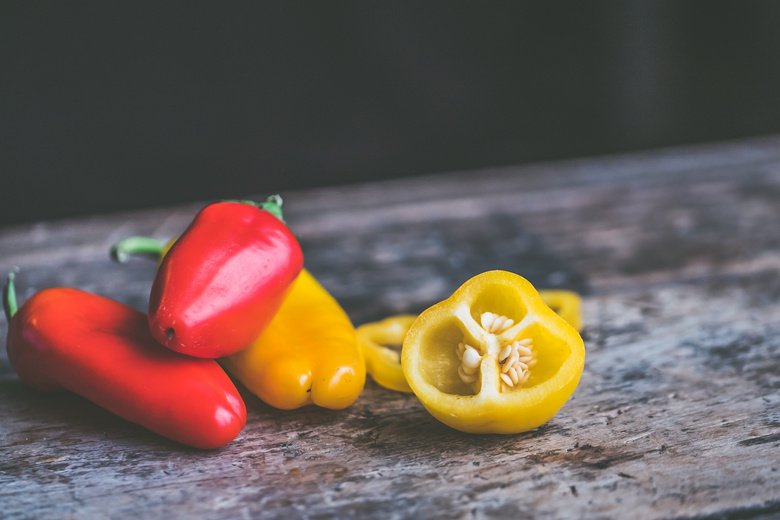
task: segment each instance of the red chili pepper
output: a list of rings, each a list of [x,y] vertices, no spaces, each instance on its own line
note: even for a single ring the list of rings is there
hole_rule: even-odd
[[[193,358],[173,352],[159,345],[149,333],[147,319],[143,313],[114,300],[71,288],[44,289],[31,296],[17,312],[12,272],[5,290],[4,305],[8,322],[7,350],[10,363],[23,382],[39,390],[67,389],[124,418],[172,440],[197,448],[212,449],[224,446],[237,436],[247,422],[245,405],[231,380],[214,360]]]
[[[159,268],[152,287],[148,316],[151,333],[158,341],[174,351],[198,357],[216,358],[232,354],[245,348],[258,337],[278,310],[289,288],[302,269],[303,255],[297,240],[281,219],[281,198],[273,197],[259,206],[245,202],[222,202],[209,205],[199,213],[165,256]]]

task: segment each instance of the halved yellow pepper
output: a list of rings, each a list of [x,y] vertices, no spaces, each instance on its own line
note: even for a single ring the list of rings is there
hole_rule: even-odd
[[[504,271],[488,271],[467,281],[449,298],[424,311],[413,323],[404,340],[402,351],[402,369],[409,385],[428,411],[440,421],[458,430],[474,433],[516,433],[536,428],[551,419],[566,402],[577,386],[584,366],[584,345],[577,331],[547,306],[532,285],[521,276]]]
[[[366,368],[368,373],[378,384],[391,389],[403,392],[412,392],[403,374],[400,358],[401,346],[407,333],[417,316],[409,314],[402,314],[389,317],[377,322],[363,324],[356,329],[358,340],[366,360]],[[578,331],[582,329],[582,321],[580,309],[581,299],[577,293],[565,290],[540,290],[539,295],[548,306]]]
[[[237,378],[252,392],[269,405],[282,409],[293,409],[312,403],[319,406],[332,409],[345,408],[355,401],[364,387],[366,374],[364,358],[358,345],[355,331],[347,315],[332,296],[304,269],[297,278],[277,314],[258,339],[242,351],[219,360],[226,370]]]

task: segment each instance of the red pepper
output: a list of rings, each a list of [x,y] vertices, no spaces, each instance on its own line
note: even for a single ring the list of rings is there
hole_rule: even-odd
[[[224,446],[237,436],[247,422],[245,405],[231,380],[214,360],[193,358],[173,352],[159,345],[149,333],[147,319],[143,313],[111,299],[70,288],[55,288],[39,291],[29,298],[17,312],[12,273],[5,291],[4,305],[8,322],[7,350],[10,363],[23,382],[39,390],[67,389],[124,418],[172,440],[197,448],[212,449]]]
[[[303,255],[297,240],[281,219],[281,198],[273,198],[259,206],[244,202],[222,202],[209,205],[200,212],[162,260],[152,287],[148,316],[151,333],[158,341],[174,351],[198,357],[215,358],[232,354],[245,348],[258,337],[278,310],[288,290],[303,267]]]

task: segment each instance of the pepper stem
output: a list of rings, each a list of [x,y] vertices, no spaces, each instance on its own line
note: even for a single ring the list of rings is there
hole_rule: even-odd
[[[283,201],[280,195],[277,194],[270,196],[265,202],[257,204],[260,208],[270,212],[279,219],[284,222],[282,211],[282,207]]]
[[[124,239],[112,246],[110,253],[112,259],[120,263],[124,263],[128,261],[131,256],[137,255],[150,257],[155,260],[159,260],[162,255],[165,245],[162,241],[152,238],[139,236],[135,236]]]
[[[238,202],[252,205],[264,210],[268,211],[278,218],[284,223],[284,220],[281,207],[283,203],[282,197],[277,194],[269,197],[265,201],[260,203],[250,200],[235,200],[229,199],[224,202]]]
[[[8,273],[7,281],[3,288],[3,306],[7,322],[10,323],[11,319],[16,313],[18,309],[16,297],[16,293],[14,283],[15,274],[17,269],[14,269]]]

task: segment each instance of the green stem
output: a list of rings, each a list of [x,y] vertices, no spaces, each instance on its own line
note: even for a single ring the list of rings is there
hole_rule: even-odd
[[[266,201],[260,203],[250,200],[227,200],[224,202],[238,202],[252,205],[264,210],[268,211],[278,218],[284,223],[284,220],[281,207],[282,207],[283,201],[281,196],[279,194],[270,196]]]
[[[7,281],[3,288],[3,306],[7,322],[10,323],[11,319],[16,313],[18,309],[15,290],[14,281],[16,270],[12,270],[8,275]]]
[[[282,211],[282,207],[283,201],[280,195],[276,194],[269,197],[265,202],[258,204],[259,207],[263,209],[272,213],[283,222],[284,222]]]
[[[161,241],[153,238],[139,236],[135,236],[124,239],[111,247],[110,254],[112,259],[120,263],[125,263],[132,256],[137,255],[150,257],[155,260],[159,260],[164,249],[165,244]]]

